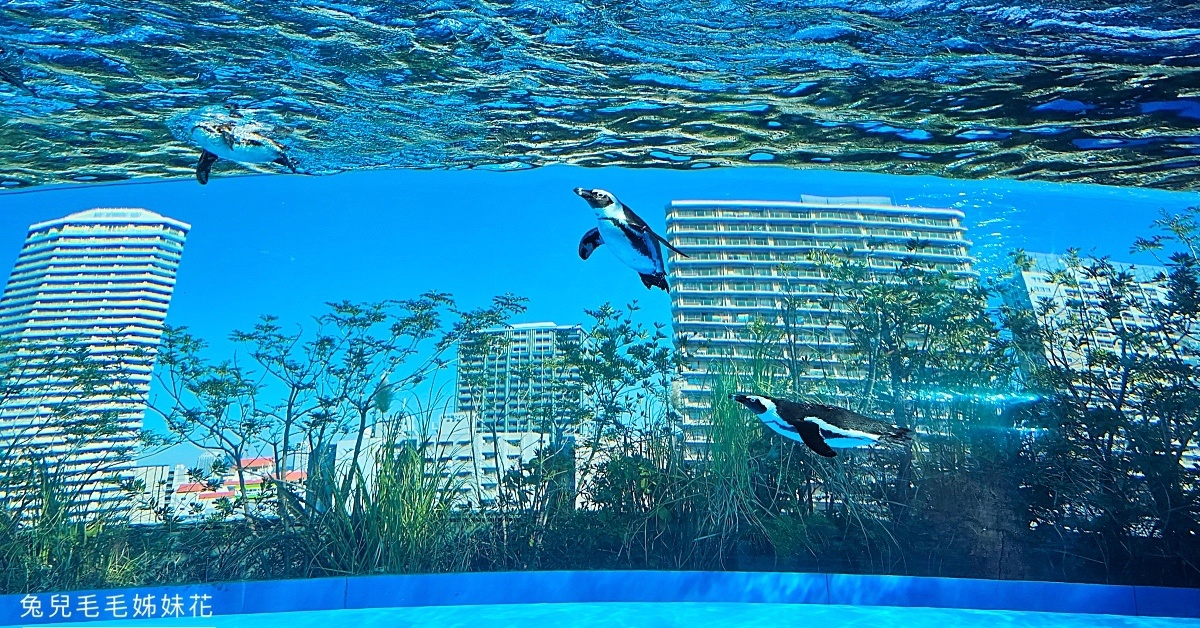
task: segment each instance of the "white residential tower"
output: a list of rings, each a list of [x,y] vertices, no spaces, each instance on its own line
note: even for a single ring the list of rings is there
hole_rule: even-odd
[[[3,356],[9,375],[0,404],[0,449],[7,463],[21,461],[43,469],[89,511],[121,505],[121,493],[113,478],[129,476],[133,464],[128,455],[138,438],[156,352],[189,225],[143,209],[94,209],[32,225],[0,301],[0,342],[4,342]],[[80,372],[64,373],[59,367],[71,350],[86,357],[94,369],[88,381],[80,381]]]

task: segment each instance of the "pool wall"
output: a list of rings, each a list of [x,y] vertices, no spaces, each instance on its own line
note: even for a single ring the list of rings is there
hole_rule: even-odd
[[[407,575],[241,582],[207,585],[156,587],[0,596],[0,625],[31,625],[47,623],[133,619],[134,596],[154,602],[154,618],[162,619],[166,607],[176,616],[218,617],[222,615],[384,607],[609,602],[809,603],[1111,614],[1135,616],[1200,617],[1200,589],[894,576],[751,572],[564,571],[556,572],[502,572]],[[50,617],[54,604],[65,608],[70,615]]]

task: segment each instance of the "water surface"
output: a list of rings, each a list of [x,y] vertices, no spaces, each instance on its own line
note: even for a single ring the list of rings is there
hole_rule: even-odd
[[[1114,3],[1101,0],[1039,0],[1034,2],[895,0],[427,0],[419,2],[214,0],[205,2],[19,0],[0,4],[0,67],[30,89],[0,81],[0,187],[152,176],[187,176],[197,159],[186,132],[195,117],[238,109],[246,119],[270,125],[308,174],[381,166],[431,168],[485,167],[506,169],[558,163],[688,168],[761,163],[974,177],[987,175],[1195,189],[1200,167],[1200,6],[1193,2]],[[216,174],[247,169],[222,162]]]

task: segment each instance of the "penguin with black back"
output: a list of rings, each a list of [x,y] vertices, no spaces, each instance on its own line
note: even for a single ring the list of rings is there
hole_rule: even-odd
[[[588,202],[596,214],[598,226],[588,231],[580,241],[578,251],[580,258],[586,261],[599,246],[605,244],[620,261],[637,272],[647,289],[657,287],[670,292],[660,244],[683,257],[689,257],[670,244],[665,238],[654,232],[646,222],[609,192],[601,189],[574,188],[574,192]]]
[[[910,440],[908,429],[898,427],[886,422],[870,418],[844,408],[820,404],[799,403],[763,395],[732,394],[729,398],[747,407],[769,428],[787,438],[803,442],[810,449],[823,457],[833,457],[837,455],[834,448],[854,448],[881,442],[894,443],[903,443]]]
[[[3,81],[26,92],[32,96],[37,96],[36,92],[24,82],[21,69],[19,66],[19,60],[10,64],[9,53],[6,49],[0,46],[0,58],[3,62],[0,66],[0,81]],[[13,56],[19,56],[18,52],[17,54]]]
[[[274,140],[264,135],[250,125],[240,125],[233,121],[200,121],[192,127],[192,139],[203,149],[196,169],[196,178],[202,185],[207,183],[210,177],[212,165],[220,158],[241,163],[275,163],[289,168],[293,174],[297,171],[295,164],[287,155],[283,146]]]

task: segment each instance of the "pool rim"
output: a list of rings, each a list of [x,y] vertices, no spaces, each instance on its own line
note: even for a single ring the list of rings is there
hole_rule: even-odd
[[[132,599],[132,595],[179,596],[185,605],[202,599],[214,616],[369,608],[556,603],[652,602],[767,603],[948,608],[968,610],[1026,611],[1154,617],[1200,618],[1200,588],[1188,588],[909,576],[776,572],[695,571],[522,571],[360,576],[285,580],[243,581],[195,585],[124,588],[35,594],[47,610],[49,595],[69,595],[73,599],[90,596],[102,606],[107,598]],[[0,625],[32,625],[133,618],[111,616],[54,618],[21,616],[23,594],[0,596]]]

